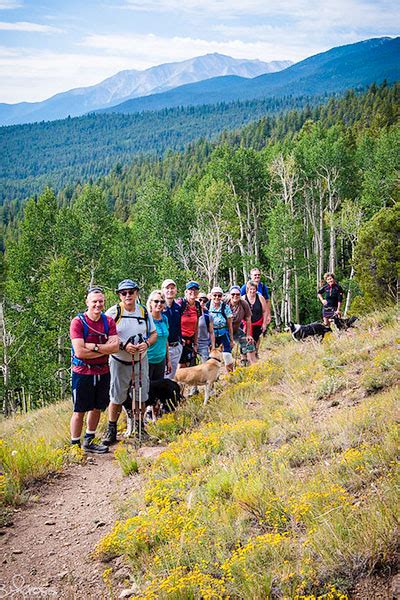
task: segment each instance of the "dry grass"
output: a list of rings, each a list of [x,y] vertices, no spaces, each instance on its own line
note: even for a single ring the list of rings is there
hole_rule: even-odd
[[[147,471],[143,493],[135,495],[132,517],[120,523],[97,546],[97,556],[108,559],[123,553],[131,561],[132,575],[141,587],[140,599],[171,598],[319,598],[332,599],[345,598],[358,576],[394,562],[398,535],[398,476],[396,458],[398,446],[398,371],[392,352],[398,331],[394,314],[383,313],[367,318],[358,330],[328,337],[323,344],[296,344],[284,335],[267,339],[266,361],[248,369],[237,369],[218,397],[213,398],[204,410],[197,405],[195,422],[202,420],[197,428],[177,436],[177,428],[182,421],[180,413],[156,424],[151,432],[165,441],[170,430],[173,442]],[[385,379],[385,385],[372,391],[364,379],[369,371]]]

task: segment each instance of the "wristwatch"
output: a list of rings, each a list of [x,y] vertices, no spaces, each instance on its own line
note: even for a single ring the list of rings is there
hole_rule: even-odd
[[[96,344],[95,343],[93,350],[95,352],[99,352],[99,346]]]

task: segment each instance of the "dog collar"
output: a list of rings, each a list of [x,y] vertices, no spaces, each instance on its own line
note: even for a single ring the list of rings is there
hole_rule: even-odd
[[[221,359],[219,359],[214,357],[210,357],[206,360],[208,361],[209,360],[214,360],[221,363],[222,362]]]

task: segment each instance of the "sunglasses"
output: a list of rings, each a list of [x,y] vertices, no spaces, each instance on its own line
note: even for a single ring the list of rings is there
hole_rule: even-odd
[[[199,302],[207,302],[208,300],[208,298],[202,297],[204,298],[199,298]]]
[[[216,294],[213,294],[213,297],[216,298],[222,298],[222,294],[218,294],[220,293]]]
[[[165,304],[165,300],[160,300],[156,299],[151,301],[154,303],[157,304]]]
[[[138,290],[123,290],[119,292],[122,296],[132,295]]]
[[[240,293],[231,293],[232,298],[234,296],[240,296]]]

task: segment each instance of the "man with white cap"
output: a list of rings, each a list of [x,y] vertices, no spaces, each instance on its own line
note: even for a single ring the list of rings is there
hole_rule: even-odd
[[[233,369],[233,364],[232,349],[234,345],[232,322],[233,316],[231,308],[222,300],[224,292],[221,287],[217,286],[211,290],[211,299],[208,307],[210,315],[212,315],[214,322],[215,343],[216,347],[222,344],[223,346],[223,356],[225,365],[227,372],[231,372]]]
[[[171,365],[171,371],[165,375],[166,378],[173,379],[177,369],[182,351],[181,326],[181,320],[182,310],[180,305],[175,300],[177,293],[177,287],[175,281],[171,279],[165,279],[162,284],[161,289],[164,294],[166,302],[165,308],[163,312],[168,319],[169,329],[168,343],[169,349],[169,354]]]
[[[152,318],[145,307],[138,302],[139,288],[138,284],[130,279],[125,279],[119,283],[116,292],[119,296],[120,302],[109,308],[105,313],[115,321],[120,342],[119,351],[111,355],[110,364],[111,383],[110,388],[109,421],[107,431],[102,441],[106,445],[111,445],[117,441],[117,422],[123,405],[126,400],[133,378],[134,382],[132,409],[137,414],[136,391],[139,392],[142,405],[142,414],[138,414],[139,419],[143,418],[145,403],[148,398],[149,382],[147,350],[157,339],[156,329]]]

